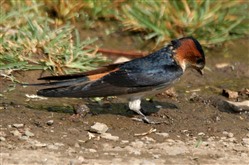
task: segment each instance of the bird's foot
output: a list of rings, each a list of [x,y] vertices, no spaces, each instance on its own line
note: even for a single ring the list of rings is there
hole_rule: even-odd
[[[165,122],[161,121],[154,121],[147,118],[148,117],[138,118],[135,117],[131,119],[133,120],[146,123],[147,124],[161,124]]]
[[[141,119],[143,120],[143,121],[148,124],[160,124],[164,122],[162,122],[149,120],[147,117],[145,117]]]
[[[135,112],[141,116],[143,117],[141,119],[137,118],[134,118],[132,119],[138,121],[143,122],[149,124],[160,124],[164,122],[161,122],[153,121],[147,118],[140,110],[136,110]]]

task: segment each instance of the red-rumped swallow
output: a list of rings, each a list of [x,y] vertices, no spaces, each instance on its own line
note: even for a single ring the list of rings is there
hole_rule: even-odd
[[[186,68],[195,68],[200,74],[205,65],[205,58],[203,50],[199,42],[194,37],[185,37],[179,39],[173,40],[167,45],[161,49],[144,57],[135,59],[127,62],[104,66],[98,69],[77,74],[43,77],[38,80],[51,80],[54,82],[42,83],[39,85],[53,85],[53,88],[42,89],[37,92],[38,95],[48,97],[72,97],[81,98],[96,97],[117,96],[126,95],[129,99],[129,109],[142,116],[144,121],[148,123],[151,123],[147,117],[141,112],[141,99],[142,97],[154,95],[163,91],[182,76]]]

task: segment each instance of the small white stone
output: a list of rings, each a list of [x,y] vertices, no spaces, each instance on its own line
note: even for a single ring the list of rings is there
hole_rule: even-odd
[[[47,144],[39,142],[34,145],[36,147],[46,147],[47,145]]]
[[[84,157],[80,156],[79,155],[78,160],[82,162],[85,161]]]
[[[0,137],[0,141],[6,141],[5,137]]]
[[[144,145],[144,142],[138,140],[134,142],[131,142],[131,146],[135,148],[140,148],[144,147],[145,143]]]
[[[107,125],[102,123],[96,122],[95,124],[90,127],[90,131],[93,132],[101,134],[106,132],[108,129]]]
[[[13,124],[13,127],[17,128],[21,128],[24,127],[24,124]]]
[[[247,158],[248,156],[248,154],[246,153],[241,153],[241,157]]]
[[[62,143],[55,143],[53,144],[60,147],[65,145]]]
[[[224,137],[224,136],[219,139],[224,140],[228,139],[226,138],[228,137]]]
[[[92,153],[96,153],[98,151],[96,150],[91,148],[87,150]]]
[[[54,121],[53,120],[49,120],[45,123],[49,126],[50,126],[54,124]]]
[[[34,133],[33,133],[28,130],[27,129],[24,133],[25,135],[29,137],[33,137],[34,135]]]
[[[227,137],[231,138],[235,135],[233,133],[229,132],[227,135]]]
[[[130,142],[127,140],[123,140],[122,139],[121,144],[126,144]]]
[[[154,160],[155,159],[159,159],[160,157],[160,155],[153,155]]]
[[[204,136],[206,134],[202,132],[201,132],[197,134],[199,135],[197,136]]]
[[[155,106],[157,109],[161,109],[163,107],[161,105],[157,105]]]
[[[113,136],[109,133],[103,133],[102,135],[101,133],[101,138],[108,139],[106,140],[118,141],[119,139],[119,137],[117,136]]]
[[[221,132],[224,134],[222,135],[228,135],[228,132],[226,131]]]
[[[79,143],[75,143],[74,146],[74,147],[79,148],[80,146],[80,144]]]
[[[15,136],[21,137],[19,136],[23,135],[17,130],[14,130],[9,132]]]
[[[158,135],[162,136],[166,138],[167,137],[169,137],[169,134],[167,133],[155,133]]]
[[[144,137],[142,137],[141,140],[145,141],[147,144],[152,142],[156,142],[155,141],[153,138],[146,136]]]
[[[5,137],[6,135],[6,133],[4,131],[0,131],[0,136]]]
[[[232,137],[233,138],[229,138],[227,139],[231,142],[236,142],[236,138]]]
[[[242,144],[248,147],[249,147],[249,138],[243,138],[242,140]]]
[[[50,144],[52,145],[48,145],[47,148],[51,150],[58,150],[60,148],[58,146],[54,145]]]
[[[21,136],[20,135],[19,140],[28,140],[30,138],[27,136]]]

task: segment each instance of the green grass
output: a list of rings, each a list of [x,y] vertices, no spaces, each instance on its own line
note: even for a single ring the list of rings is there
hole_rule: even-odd
[[[145,39],[155,39],[157,43],[162,43],[170,41],[173,38],[178,38],[184,36],[195,36],[203,44],[207,46],[222,43],[228,40],[249,36],[248,8],[248,4],[246,1],[238,0],[224,0],[220,1],[216,0],[180,0],[178,1],[134,1],[134,3],[123,6],[124,13],[120,16],[123,24],[126,28],[126,30],[137,31],[145,33],[146,35]]]
[[[35,69],[48,69],[57,74],[61,74],[93,69],[101,63],[105,62],[104,58],[93,49],[86,48],[93,44],[96,39],[87,39],[83,41],[80,40],[78,31],[73,26],[68,24],[58,27],[53,27],[55,21],[41,14],[45,14],[39,11],[43,4],[34,3],[32,6],[24,5],[15,10],[10,10],[9,12],[1,11],[0,25],[7,25],[2,27],[0,33],[1,37],[0,58],[0,69],[24,70]]]

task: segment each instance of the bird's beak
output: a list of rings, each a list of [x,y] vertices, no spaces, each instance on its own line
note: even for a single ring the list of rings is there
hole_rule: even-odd
[[[202,75],[205,73],[203,71],[204,65],[200,65],[192,67],[196,70],[198,70],[196,71]]]
[[[198,68],[196,68],[197,72],[201,74],[202,76],[204,74],[203,70]]]

